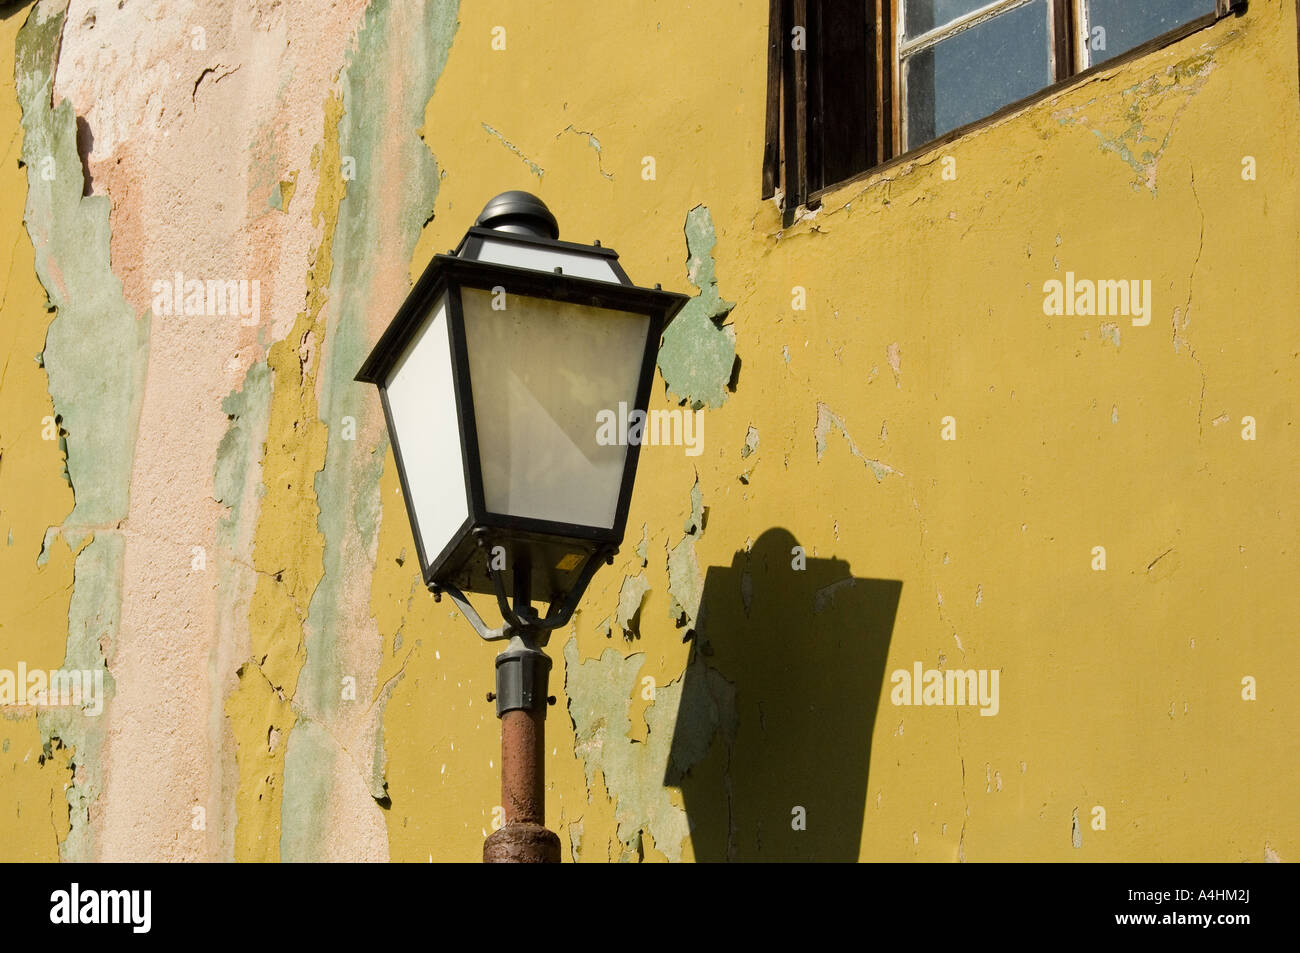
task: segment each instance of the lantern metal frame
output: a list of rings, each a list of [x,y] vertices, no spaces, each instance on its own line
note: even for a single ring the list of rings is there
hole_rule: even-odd
[[[476,558],[481,550],[485,556],[497,545],[505,546],[518,588],[520,574],[528,574],[527,590],[562,606],[569,594],[579,597],[599,561],[612,558],[623,538],[640,450],[639,442],[627,444],[614,520],[608,528],[494,512],[486,506],[462,298],[463,289],[486,290],[644,315],[650,319],[636,390],[635,407],[648,407],[660,335],[689,298],[682,294],[632,285],[612,249],[476,226],[469,229],[454,252],[433,257],[359,371],[355,380],[378,386],[388,433],[392,442],[407,514],[412,524],[423,583],[433,591],[447,590],[460,605],[464,590],[495,594],[509,627],[534,626],[544,620],[520,618],[529,613],[526,602],[507,612],[504,582],[488,560]],[[387,394],[387,377],[409,342],[445,294],[451,366],[468,515],[439,553],[427,553]],[[477,260],[473,257],[488,240],[603,259],[618,280],[608,281]],[[564,556],[578,556],[569,569],[557,568]],[[476,623],[480,636],[494,631]]]

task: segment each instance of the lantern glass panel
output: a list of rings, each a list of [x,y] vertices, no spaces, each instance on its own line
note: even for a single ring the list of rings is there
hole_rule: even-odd
[[[509,293],[501,297],[483,289],[463,288],[462,297],[485,506],[492,513],[609,529],[614,526],[628,448],[599,427],[601,412],[624,415],[634,410],[650,324],[649,316]]]
[[[393,433],[398,434],[400,456],[410,494],[410,511],[427,560],[433,562],[468,517],[468,503],[453,375],[446,300],[445,296],[439,300],[387,375],[386,392]]]
[[[539,271],[552,272],[559,266],[565,275],[617,283],[620,279],[607,258],[550,247],[539,247],[517,242],[486,239],[473,257],[480,261]]]

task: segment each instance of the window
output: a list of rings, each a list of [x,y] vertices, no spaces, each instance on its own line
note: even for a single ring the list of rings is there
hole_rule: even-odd
[[[937,141],[1082,72],[1127,54],[1134,55],[1197,30],[1245,4],[1240,0],[771,0],[767,129],[763,173],[763,198],[783,189],[787,210],[806,203],[817,193],[904,154]]]

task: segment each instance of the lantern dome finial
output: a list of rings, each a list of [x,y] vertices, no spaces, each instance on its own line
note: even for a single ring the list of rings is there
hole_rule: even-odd
[[[486,204],[476,221],[475,225],[501,231],[539,237],[554,240],[558,238],[559,230],[556,218],[541,199],[530,193],[520,190],[512,190],[498,194]]]

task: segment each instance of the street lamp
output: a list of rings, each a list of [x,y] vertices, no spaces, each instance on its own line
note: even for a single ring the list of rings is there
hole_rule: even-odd
[[[633,285],[611,249],[558,241],[557,221],[540,198],[512,190],[490,200],[453,253],[434,256],[356,376],[358,381],[378,385],[424,582],[437,597],[446,592],[484,640],[509,643],[496,659],[496,708],[502,723],[502,802],[506,822],[484,844],[484,861],[559,861],[559,839],[544,826],[543,752],[550,660],[543,650],[551,631],[566,624],[600,563],[611,562],[623,538],[639,450],[638,443],[612,444],[598,440],[600,412],[647,408],[660,336],[687,296]],[[464,593],[494,595],[504,623],[489,629]],[[531,605],[535,599],[549,603],[544,617]]]

